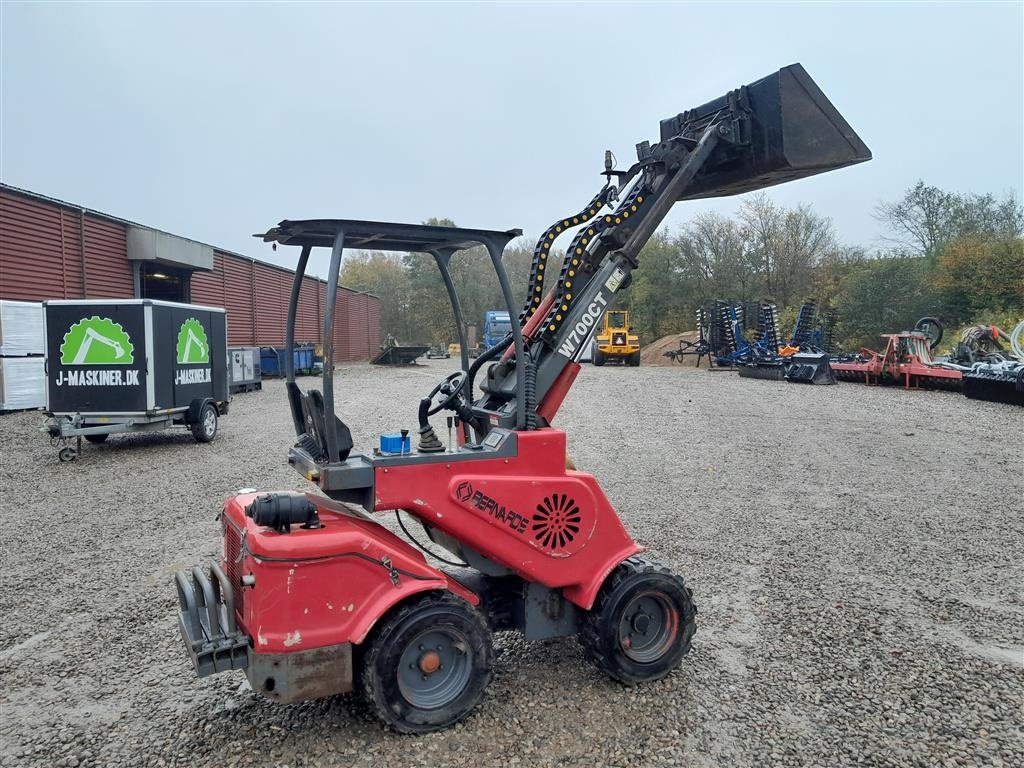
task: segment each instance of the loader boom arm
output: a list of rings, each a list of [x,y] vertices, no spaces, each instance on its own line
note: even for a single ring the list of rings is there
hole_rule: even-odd
[[[637,161],[625,171],[614,170],[607,152],[603,174],[607,181],[584,209],[553,223],[537,243],[522,310],[509,335],[470,364],[461,311],[448,264],[454,252],[483,245],[494,268],[507,311],[514,314],[516,301],[501,259],[505,246],[522,232],[334,219],[286,220],[258,237],[265,241],[302,247],[291,294],[286,332],[286,382],[301,453],[313,462],[345,463],[353,443],[347,427],[334,413],[333,318],[342,251],[347,248],[426,253],[434,256],[450,300],[466,373],[454,411],[474,432],[463,436],[483,444],[493,426],[526,431],[548,425],[579,369],[576,360],[617,292],[628,287],[644,247],[677,201],[746,192],[869,160],[872,154],[798,63],[705,104],[661,121],[659,142],[637,144]],[[301,393],[290,365],[300,285],[313,247],[331,248],[323,326],[324,352],[323,392]],[[557,237],[574,230],[559,272],[546,295],[544,289],[549,257]],[[475,392],[476,375],[482,374],[480,398]]]
[[[677,201],[749,191],[870,159],[870,152],[798,63],[713,101],[661,122],[661,142],[637,144],[637,162],[624,173],[605,167],[610,186],[613,174],[624,187],[622,191],[606,186],[582,213],[553,224],[537,244],[522,322],[527,339],[527,380],[533,383],[527,395],[527,412],[535,412],[558,382],[566,382],[565,367],[576,361],[617,291],[628,287],[642,250]],[[508,354],[501,364],[493,367],[483,385],[486,393],[479,403],[481,416],[498,410],[515,394],[514,359]],[[558,278],[550,292],[542,300],[543,266],[554,238],[578,219],[584,220],[569,245]],[[618,195],[616,208],[594,220],[593,203],[602,206]]]
[[[526,405],[528,411],[536,411],[568,364],[575,361],[611,303],[615,293],[628,286],[641,250],[667,215],[678,195],[694,177],[721,138],[716,122],[703,129],[697,142],[681,137],[673,139],[658,160],[634,168],[630,173],[630,186],[614,210],[595,224],[584,225],[570,245],[556,283],[549,295],[553,300],[541,321],[534,321],[528,340],[526,364],[535,383]],[[488,393],[479,404],[484,412],[497,410],[515,394],[515,360],[510,358],[492,368],[485,387]]]

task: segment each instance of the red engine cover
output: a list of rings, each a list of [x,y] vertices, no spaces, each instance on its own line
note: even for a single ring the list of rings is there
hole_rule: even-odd
[[[562,589],[565,597],[585,609],[589,609],[604,578],[622,560],[643,550],[628,535],[593,475],[565,470],[565,433],[555,428],[518,433],[518,457],[506,459],[474,460],[380,468],[375,471],[376,510],[403,509],[444,532],[488,558],[512,570],[527,580]]]
[[[224,505],[225,547],[223,567],[235,588],[236,613],[243,629],[251,638],[256,653],[274,653],[303,650],[346,642],[360,643],[372,626],[389,608],[412,594],[433,589],[448,589],[477,605],[477,596],[426,563],[422,554],[380,525],[319,496],[308,497],[318,506],[322,527],[318,529],[293,528],[287,535],[256,525],[243,511],[258,494],[243,494],[228,500]],[[253,586],[242,586],[241,577],[250,575],[256,580]]]
[[[565,432],[551,428],[518,433],[518,457],[506,459],[468,460],[382,468],[375,470],[376,510],[404,509],[528,580],[563,589],[566,598],[587,610],[608,573],[622,560],[643,550],[632,541],[592,475],[565,469]],[[476,605],[479,597],[428,564],[420,552],[365,515],[323,497],[308,496],[318,508],[322,527],[313,530],[294,527],[286,535],[255,524],[244,511],[258,494],[242,494],[224,504],[224,569],[234,587],[236,614],[256,653],[282,653],[364,640],[371,627],[391,607],[417,592],[445,588]]]

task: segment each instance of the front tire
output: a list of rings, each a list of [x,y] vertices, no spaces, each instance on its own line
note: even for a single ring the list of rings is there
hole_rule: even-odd
[[[401,605],[377,625],[362,647],[361,685],[366,701],[379,718],[398,732],[414,734],[441,730],[466,717],[480,701],[491,678],[493,651],[491,633],[481,614],[465,601],[447,592],[431,592]]]
[[[642,557],[634,556],[624,561],[612,572],[601,589],[593,607],[584,615],[579,636],[585,652],[597,668],[614,679],[629,685],[660,679],[674,669],[689,650],[695,629],[696,608],[692,600],[692,594],[682,579],[667,568]]]

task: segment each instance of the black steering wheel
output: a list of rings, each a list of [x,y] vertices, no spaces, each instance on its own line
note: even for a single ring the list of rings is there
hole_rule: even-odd
[[[432,403],[427,412],[427,416],[432,416],[445,409],[452,409],[458,399],[467,380],[467,373],[461,370],[449,375],[436,386],[426,398]],[[435,404],[434,400],[439,395],[444,395]]]

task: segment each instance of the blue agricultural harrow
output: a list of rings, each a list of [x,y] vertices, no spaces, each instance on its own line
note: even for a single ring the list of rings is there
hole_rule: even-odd
[[[829,364],[829,355],[834,349],[835,312],[829,309],[819,310],[814,300],[808,300],[800,307],[794,327],[786,342],[782,343],[777,305],[765,300],[755,307],[718,300],[714,303],[711,344],[716,365],[735,366],[742,377],[807,383],[826,384],[835,383]],[[752,328],[749,321],[752,316],[757,319]]]

